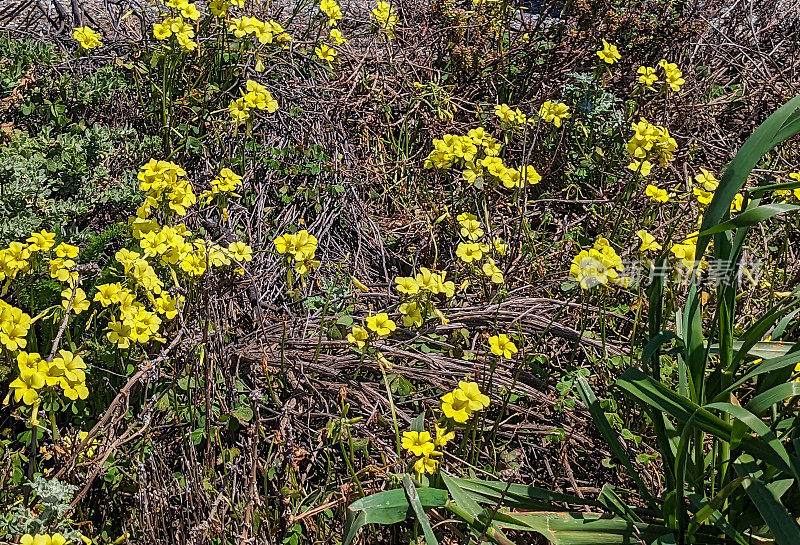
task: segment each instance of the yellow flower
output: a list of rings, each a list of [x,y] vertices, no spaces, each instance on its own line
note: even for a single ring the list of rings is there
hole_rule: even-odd
[[[502,284],[504,280],[503,272],[495,265],[495,261],[491,258],[488,258],[486,263],[483,264],[482,269],[484,273],[493,283],[498,284]]]
[[[640,74],[638,79],[639,83],[649,88],[651,88],[658,81],[658,77],[656,74],[656,69],[652,67],[646,66],[641,66],[637,69],[637,73]]]
[[[684,266],[690,268],[694,266],[696,254],[696,240],[693,242],[686,242],[679,244],[675,244],[669,250],[674,254],[676,258],[681,259]]]
[[[507,245],[502,239],[498,237],[494,237],[492,242],[495,250],[501,256],[506,254],[507,250]]]
[[[329,63],[330,64],[335,58],[337,53],[334,48],[325,44],[320,44],[319,46],[315,47],[314,51],[318,58]]]
[[[534,185],[540,183],[542,179],[542,177],[535,168],[535,167],[531,165],[523,166],[519,168],[520,175],[520,185],[522,188],[526,184]]]
[[[327,15],[329,19],[328,24],[332,26],[336,26],[336,21],[342,19],[342,14],[341,9],[338,3],[334,0],[322,0],[320,3],[320,10]]]
[[[662,246],[656,241],[655,237],[643,229],[636,232],[636,234],[642,241],[642,243],[639,249],[641,251],[658,251],[662,249]]]
[[[88,50],[102,46],[101,35],[89,27],[76,27],[73,32],[73,36],[79,43],[84,50]]]
[[[731,203],[730,208],[730,213],[737,213],[741,211],[744,203],[744,199],[743,194],[737,193]]]
[[[70,303],[70,299],[72,299],[72,303],[70,308],[76,315],[88,309],[90,305],[90,301],[86,297],[84,290],[78,287],[75,287],[73,296],[73,289],[67,288],[61,292],[62,299],[62,307],[66,310]]]
[[[367,330],[360,326],[353,326],[351,332],[347,336],[347,340],[352,344],[356,345],[359,349],[363,349],[369,336]]]
[[[545,101],[542,105],[539,111],[539,116],[546,122],[553,123],[555,127],[561,127],[563,120],[571,117],[568,106],[566,104],[558,102]]]
[[[253,260],[253,252],[251,247],[242,241],[237,241],[230,244],[227,251],[230,253],[231,257],[240,263],[245,263]]]
[[[446,427],[440,427],[438,423],[435,423],[434,426],[436,434],[434,441],[434,446],[444,448],[447,443],[455,438],[455,431],[448,431]]]
[[[681,86],[685,83],[682,73],[678,68],[676,63],[670,63],[665,60],[660,60],[659,65],[665,71],[665,83],[674,91],[679,91]]]
[[[464,423],[471,417],[470,401],[466,397],[460,388],[446,394],[441,398],[442,406],[442,410],[445,417],[453,420],[458,423]]]
[[[510,340],[506,334],[498,334],[500,335],[490,336],[488,340],[491,352],[495,355],[509,358],[518,352],[516,345]]]
[[[408,295],[412,295],[418,293],[420,289],[419,285],[413,277],[396,277],[395,280],[396,285],[395,287],[398,292],[404,294]]]
[[[370,315],[366,320],[367,328],[371,330],[380,336],[385,336],[389,335],[396,330],[396,325],[394,321],[389,318],[387,313],[380,313],[376,315]]]
[[[66,378],[61,384],[62,389],[66,397],[73,401],[80,399],[84,399],[88,398],[89,392],[84,381],[72,381]]]
[[[5,346],[8,350],[13,351],[27,347],[27,341],[26,337],[30,328],[31,322],[31,317],[20,309],[4,303],[0,300],[0,333],[0,343]]]
[[[660,189],[650,183],[646,188],[645,192],[648,197],[654,202],[661,203],[665,203],[669,201],[669,196],[666,190]]]
[[[111,321],[108,325],[109,330],[106,334],[107,339],[112,343],[117,345],[120,348],[129,348],[131,340],[131,327],[122,322],[116,321]]]
[[[30,252],[43,251],[47,251],[54,246],[55,234],[42,229],[42,231],[38,233],[33,232],[26,242],[30,243],[29,248]]]
[[[348,40],[344,38],[340,30],[336,29],[332,29],[329,35],[329,39],[335,43],[336,45],[340,45],[348,43]]]
[[[470,411],[474,412],[479,411],[489,406],[490,402],[490,398],[481,392],[478,384],[470,381],[459,381],[459,389],[469,404]]]
[[[166,319],[171,320],[177,315],[178,309],[178,305],[182,300],[182,296],[174,297],[164,291],[160,297],[155,299],[154,307],[157,313],[164,315]]]
[[[616,46],[607,42],[604,38],[602,41],[603,47],[596,52],[599,58],[607,64],[612,65],[620,59],[622,58]]]
[[[68,258],[73,259],[77,257],[79,252],[79,247],[75,246],[65,243],[61,243],[55,247],[55,253],[58,258]]]
[[[20,376],[10,383],[9,387],[14,393],[15,402],[22,402],[27,405],[31,405],[38,400],[39,396],[37,391],[46,385],[44,378],[39,372],[28,369],[20,370]]]
[[[72,352],[63,349],[59,351],[59,356],[53,359],[51,365],[60,368],[61,372],[60,376],[64,378],[58,382],[65,380],[76,382],[81,382],[85,381],[85,373],[86,365],[81,356],[73,354]]]
[[[162,41],[168,39],[172,34],[171,25],[166,22],[156,23],[153,26],[153,35],[157,40]]]
[[[507,104],[494,105],[494,112],[501,122],[508,123],[512,123],[515,121],[516,117],[514,110],[510,108]]]
[[[424,318],[422,314],[423,307],[417,302],[404,302],[399,306],[399,310],[403,317],[403,324],[407,327],[413,327],[411,326],[421,327],[424,322]]]
[[[712,192],[706,191],[700,188],[693,188],[693,192],[699,204],[704,206],[710,204],[713,199],[714,193]]]
[[[710,172],[704,168],[700,168],[701,173],[695,176],[695,181],[701,185],[705,191],[712,192],[718,188],[719,182],[712,172]]]
[[[33,352],[29,353],[21,350],[17,354],[17,366],[20,372],[26,369],[32,371],[39,371],[43,361],[40,354]]]
[[[250,119],[249,109],[246,101],[243,97],[230,101],[228,109],[231,117],[234,122],[241,123]]]
[[[389,39],[393,39],[395,35],[393,30],[396,26],[398,22],[398,17],[389,2],[381,0],[377,2],[376,7],[372,11],[372,16],[379,28],[385,30],[386,36]]]
[[[470,241],[474,241],[481,237],[484,233],[480,222],[476,220],[472,219],[467,219],[461,223],[461,227],[460,232],[462,236],[470,240]]]
[[[429,456],[434,452],[435,448],[432,438],[429,432],[426,431],[420,432],[413,431],[403,432],[403,434],[401,443],[403,448],[407,450],[416,456]]]
[[[431,474],[435,473],[439,462],[429,457],[422,457],[417,459],[414,465],[414,468],[417,473],[421,475],[425,473]]]
[[[230,3],[226,0],[210,0],[208,6],[211,13],[215,16],[220,18],[224,18],[228,11],[230,7]]]
[[[644,160],[635,160],[629,164],[627,168],[642,175],[644,177],[649,176],[652,170],[653,165],[650,161]]]
[[[465,243],[461,242],[456,249],[456,254],[463,262],[468,263],[475,261],[480,261],[483,257],[484,252],[488,251],[488,246],[478,243]]]
[[[583,250],[576,255],[570,267],[570,274],[574,279],[578,281],[582,289],[590,289],[599,285],[605,285],[616,280],[618,276],[617,267],[621,268],[621,261],[611,247],[606,247],[601,251],[596,248],[592,248],[588,250]]]

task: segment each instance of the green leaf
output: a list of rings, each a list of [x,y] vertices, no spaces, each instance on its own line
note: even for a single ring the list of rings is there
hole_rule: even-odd
[[[541,513],[497,513],[496,518],[500,527],[511,529],[533,531],[543,536],[555,545],[631,545],[643,542],[650,543],[671,531],[663,525],[629,522],[621,518],[593,513],[561,512],[543,512]]]
[[[776,215],[800,209],[800,206],[788,204],[767,204],[746,210],[735,217],[727,221],[718,224],[701,232],[700,237],[744,227],[749,227]]]
[[[419,497],[417,490],[408,474],[404,474],[402,480],[408,501],[412,508],[417,520],[422,528],[426,541],[427,545],[438,545],[438,541],[435,536],[432,529]]]
[[[800,181],[794,181],[796,182],[779,183],[759,186],[749,189],[748,192],[753,198],[759,198],[768,192],[778,190],[791,190],[796,188],[800,188]]]
[[[754,479],[747,479],[743,485],[745,490],[771,531],[777,545],[795,545],[800,543],[800,528],[797,523],[782,504],[777,500],[761,481]]]
[[[761,157],[781,142],[791,137],[796,129],[797,111],[800,106],[800,97],[794,97],[770,116],[753,132],[727,167],[711,202],[704,216],[700,231],[705,231],[719,224],[722,219],[728,215],[731,202],[744,185],[752,170],[757,164]],[[709,241],[709,234],[699,236],[696,255],[700,256],[704,254]]]
[[[350,544],[360,528],[367,524],[376,524],[389,525],[401,522],[414,514],[408,500],[404,489],[394,489],[388,491],[380,492],[360,499],[354,502],[348,507],[345,528],[345,536],[344,545]],[[424,508],[444,507],[448,499],[447,491],[434,488],[423,488],[416,491],[419,502]]]
[[[645,498],[652,503],[652,498],[647,487],[635,469],[630,459],[619,441],[617,435],[611,427],[606,416],[597,399],[586,380],[582,377],[578,377],[575,383],[577,387],[580,397],[588,409],[595,424],[608,445],[612,453],[622,464],[628,472]]]
[[[575,505],[585,505],[597,507],[603,507],[600,502],[572,495],[559,493],[545,489],[526,485],[516,484],[509,485],[503,482],[474,479],[468,479],[452,478],[455,482],[477,502],[483,504],[497,504],[502,500],[504,506],[513,508],[537,510],[552,508],[553,502],[562,502]]]

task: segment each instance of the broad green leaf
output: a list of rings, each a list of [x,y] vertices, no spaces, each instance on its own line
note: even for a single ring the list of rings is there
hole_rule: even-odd
[[[770,389],[752,399],[746,406],[746,408],[756,414],[761,414],[772,406],[785,400],[786,399],[800,395],[800,382],[793,382],[781,384]]]
[[[408,501],[412,508],[417,520],[423,531],[427,545],[438,545],[438,541],[435,536],[421,502],[416,488],[408,474],[404,474],[402,480]]]
[[[452,480],[456,483],[479,504],[496,504],[502,500],[504,506],[512,508],[538,510],[552,508],[552,503],[561,502],[576,505],[584,505],[596,507],[602,507],[601,503],[597,501],[572,495],[555,492],[545,489],[526,485],[516,484],[509,485],[503,482],[474,479],[467,479],[453,478]]]
[[[797,351],[786,353],[785,355],[763,361],[755,366],[755,368],[734,382],[714,400],[717,401],[721,399],[739,386],[748,382],[759,375],[764,374],[783,369],[787,367],[796,365],[800,360],[800,343],[789,348],[789,350],[795,349]],[[780,343],[780,351],[785,347],[784,343]]]
[[[376,493],[353,502],[348,508],[345,530],[345,538],[344,545],[348,545],[352,540],[360,528],[367,524],[379,524],[388,525],[400,522],[413,515],[413,511],[410,506],[404,489],[395,489],[387,491]],[[425,508],[442,507],[446,504],[448,497],[447,491],[433,488],[423,488],[416,491],[421,505]]]

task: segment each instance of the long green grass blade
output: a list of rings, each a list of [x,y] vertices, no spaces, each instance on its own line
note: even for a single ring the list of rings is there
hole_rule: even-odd
[[[786,509],[773,495],[760,480],[750,479],[743,484],[745,490],[771,531],[777,545],[795,545],[800,543],[800,527]]]
[[[723,232],[743,227],[749,227],[776,215],[800,209],[800,206],[788,204],[767,204],[750,209],[745,211],[733,218],[701,232],[699,236],[704,236]]]
[[[613,455],[624,467],[634,481],[640,491],[652,506],[653,499],[647,487],[636,470],[622,445],[619,441],[617,434],[611,427],[594,393],[586,380],[582,377],[578,377],[575,383],[579,394],[583,402],[591,414],[593,421],[608,445]]]

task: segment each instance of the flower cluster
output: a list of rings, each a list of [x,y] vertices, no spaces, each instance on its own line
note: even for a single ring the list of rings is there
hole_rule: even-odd
[[[59,533],[53,534],[34,534],[36,535],[26,534],[22,535],[19,541],[20,545],[63,545],[69,542],[64,536]]]
[[[527,115],[522,112],[519,108],[513,109],[506,104],[500,104],[494,106],[494,113],[504,127],[511,128],[519,128],[529,122]]]
[[[700,206],[705,207],[710,204],[713,199],[715,192],[719,185],[718,179],[709,171],[701,167],[700,170],[701,172],[694,177],[699,186],[693,188],[693,194]],[[744,202],[744,195],[737,193],[730,205],[730,213],[740,212]]]
[[[437,272],[421,267],[415,276],[395,277],[395,288],[400,295],[401,301],[398,309],[402,316],[402,320],[405,327],[421,327],[430,316],[435,315],[444,323],[444,316],[436,305],[436,297],[441,295],[446,299],[452,298],[455,293],[455,284],[451,281],[446,280],[447,272]]]
[[[433,139],[433,149],[424,161],[424,168],[433,168],[441,170],[456,167],[462,170],[462,176],[465,181],[480,188],[486,180],[496,181],[507,188],[523,187],[527,184],[538,184],[542,178],[533,166],[529,165],[516,168],[507,167],[499,156],[503,146],[484,129],[480,127],[469,131],[466,136],[447,134],[441,139]]]
[[[52,392],[56,386],[60,388],[65,396],[72,401],[88,398],[89,391],[86,385],[85,363],[81,357],[66,350],[60,350],[59,355],[49,362],[42,358],[38,353],[21,351],[17,352],[17,365],[19,376],[10,384],[10,388],[13,393],[15,402],[22,402],[27,405],[33,405],[39,401],[40,397],[39,390],[50,388]]]
[[[340,6],[336,0],[322,0],[319,7],[321,12],[325,14],[328,18],[327,24],[330,26],[336,26],[338,20],[342,20],[342,12]]]
[[[32,323],[31,317],[20,309],[0,299],[0,344],[10,351],[21,349],[27,347],[27,335]]]
[[[506,245],[501,239],[494,237],[491,245],[480,241],[485,234],[481,223],[475,215],[470,213],[461,213],[457,218],[460,228],[460,233],[467,241],[460,242],[456,250],[456,256],[466,264],[478,263],[486,259],[481,268],[485,276],[489,278],[494,284],[502,284],[504,280],[503,273],[497,266],[494,259],[489,255],[492,250],[500,255],[504,255],[507,249]]]
[[[581,250],[574,258],[570,267],[570,274],[579,284],[582,289],[590,289],[600,285],[606,285],[610,283],[616,283],[625,284],[624,279],[619,276],[624,267],[620,257],[606,239],[599,236],[590,250]]]
[[[73,36],[84,50],[88,50],[102,46],[102,35],[89,27],[83,26],[85,27],[76,27],[73,31]]]
[[[170,9],[170,13],[165,13],[161,15],[165,18],[160,22],[153,25],[153,36],[160,41],[165,41],[174,37],[175,41],[183,51],[191,52],[197,49],[197,42],[194,40],[195,36],[195,30],[191,21],[197,21],[200,17],[200,12],[194,3],[192,3],[187,0],[168,0],[165,5]]]
[[[146,193],[145,201],[137,210],[137,220],[133,221],[135,231],[139,225],[146,225],[151,222],[146,221],[156,208],[169,216],[175,214],[182,216],[186,215],[187,209],[196,203],[196,197],[191,184],[186,178],[186,171],[175,163],[161,160],[150,159],[150,161],[141,167],[137,177],[140,183],[140,189]]]
[[[482,393],[477,383],[465,381],[460,381],[457,388],[441,397],[441,410],[445,417],[456,423],[463,424],[475,413],[489,406],[490,401],[488,396]]]
[[[677,63],[670,63],[666,60],[662,59],[657,65],[664,71],[664,83],[666,87],[676,92],[680,90],[681,86],[685,84],[682,72],[678,68]],[[656,68],[648,66],[641,66],[636,70],[639,75],[638,81],[641,85],[649,89],[654,90],[654,85],[659,82],[659,77]]]
[[[413,431],[403,432],[401,447],[417,458],[414,462],[414,471],[420,475],[435,473],[439,465],[438,457],[442,456],[443,450],[449,442],[455,439],[455,425],[467,423],[472,414],[480,411],[489,406],[490,402],[489,397],[482,393],[477,383],[469,381],[460,381],[458,387],[441,397],[441,407],[443,418],[434,423],[435,436],[427,431]]]
[[[388,1],[379,0],[376,5],[376,7],[372,9],[372,17],[378,28],[383,30],[387,39],[393,39],[395,36],[394,30],[397,25],[399,19],[394,9]]]
[[[561,127],[564,120],[571,117],[570,109],[566,104],[559,102],[553,102],[548,100],[543,103],[539,111],[539,117],[543,119],[545,122],[552,123],[556,128]]]
[[[231,101],[228,108],[232,120],[237,123],[242,123],[251,120],[251,111],[256,110],[265,110],[269,113],[274,113],[279,108],[278,103],[272,96],[265,86],[253,80],[246,81],[246,91],[241,91],[242,96]]]
[[[259,43],[264,45],[273,44],[279,44],[285,47],[292,41],[292,37],[283,26],[274,20],[262,21],[256,17],[242,16],[243,17],[230,19],[228,29],[235,37],[240,39],[251,36],[258,40]]]
[[[674,157],[674,153],[677,148],[677,143],[665,127],[653,125],[642,117],[639,122],[631,124],[634,133],[628,142],[626,148],[633,161],[628,168],[644,176],[649,176],[656,160],[665,169]]]
[[[277,237],[273,243],[277,252],[282,255],[286,255],[287,265],[292,265],[289,260],[293,261],[293,268],[296,273],[302,277],[307,276],[313,269],[319,265],[319,261],[315,259],[318,242],[317,238],[306,230],[301,230],[295,233],[286,233]]]

